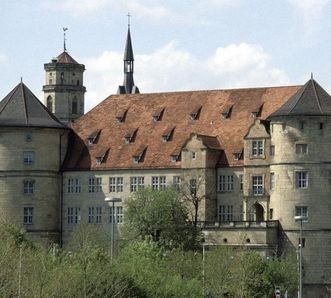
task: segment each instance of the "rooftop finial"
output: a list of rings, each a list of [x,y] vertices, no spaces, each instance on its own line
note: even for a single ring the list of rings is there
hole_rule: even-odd
[[[66,48],[66,31],[69,29],[67,27],[63,27],[64,41],[64,51],[65,53],[67,49]]]
[[[311,72],[311,80],[313,80],[313,72]]]
[[[21,83],[23,83],[23,79],[21,75]]]
[[[131,15],[129,11],[127,15],[128,19],[128,28],[130,28],[130,21]]]

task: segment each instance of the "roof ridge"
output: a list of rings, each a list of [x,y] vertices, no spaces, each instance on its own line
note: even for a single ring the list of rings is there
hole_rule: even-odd
[[[318,97],[317,91],[315,85],[315,81],[312,79],[311,78],[312,81],[314,93],[316,98],[319,109],[322,115],[323,113],[322,108],[321,108],[319,96]]]
[[[21,81],[20,86],[22,89],[23,100],[24,106],[24,114],[27,126],[29,124],[27,110],[27,106],[25,93],[23,81],[22,83]]]

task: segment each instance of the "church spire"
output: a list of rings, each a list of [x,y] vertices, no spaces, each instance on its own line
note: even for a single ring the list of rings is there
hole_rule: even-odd
[[[118,87],[118,94],[124,94],[139,93],[139,91],[138,87],[134,85],[133,72],[134,74],[134,58],[131,39],[130,28],[130,14],[128,14],[128,29],[126,42],[123,62],[124,60],[124,78],[123,85]]]

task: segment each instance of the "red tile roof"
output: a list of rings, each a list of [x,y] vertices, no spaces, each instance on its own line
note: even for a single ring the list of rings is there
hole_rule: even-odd
[[[72,127],[75,133],[72,139],[64,169],[69,170],[135,168],[180,168],[180,161],[176,162],[171,161],[171,155],[179,151],[193,132],[204,136],[204,141],[214,148],[221,148],[225,151],[221,160],[224,166],[242,165],[242,160],[237,161],[233,160],[233,153],[242,151],[243,145],[243,140],[248,128],[253,122],[252,112],[262,107],[258,116],[265,119],[285,103],[302,86],[287,86],[285,87],[254,88],[219,90],[146,94],[114,95],[110,96],[92,110],[73,123]],[[105,148],[111,148],[107,157],[101,164],[96,165],[95,160],[98,153]],[[132,158],[141,148],[145,148],[143,161],[134,164]],[[163,142],[162,136],[169,127],[176,127],[171,138],[168,142]],[[101,131],[96,144],[88,145],[88,137],[97,130]],[[127,133],[138,130],[131,144],[125,144],[124,137]],[[165,110],[159,122],[152,121],[156,111]],[[191,112],[198,107],[201,107],[197,120],[192,120]],[[230,117],[225,119],[220,114],[232,107]],[[125,122],[118,122],[116,117],[126,111]],[[217,137],[218,142],[213,138],[207,137]]]

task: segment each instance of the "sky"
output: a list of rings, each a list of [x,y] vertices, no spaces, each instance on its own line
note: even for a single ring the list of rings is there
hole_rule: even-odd
[[[123,84],[123,55],[127,33],[128,11],[131,15],[131,32],[135,61],[135,83],[142,93],[193,90],[272,86],[304,84],[312,75],[327,91],[331,93],[331,0],[165,0],[61,0],[0,0],[0,89],[0,99],[4,97],[19,83],[21,78],[39,99],[43,102],[44,65],[63,51],[63,27],[67,27],[67,48],[70,55],[80,63],[85,64],[84,83],[87,89],[85,97],[85,111],[89,110],[108,96],[117,92],[118,85]]]

